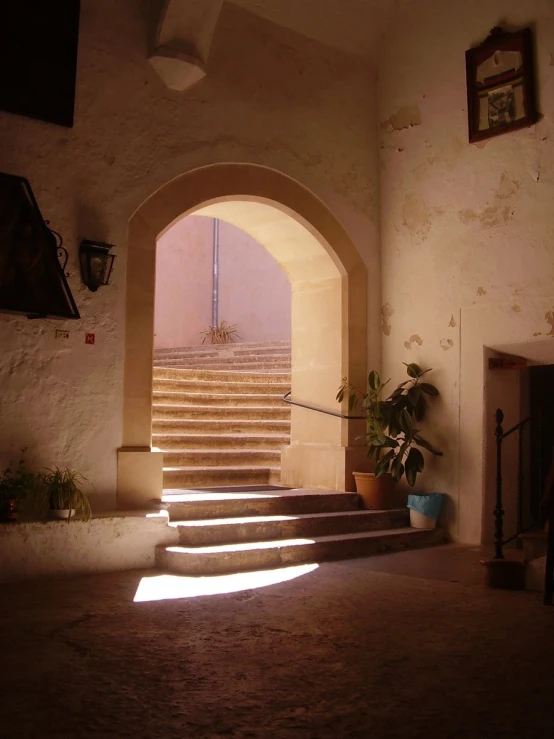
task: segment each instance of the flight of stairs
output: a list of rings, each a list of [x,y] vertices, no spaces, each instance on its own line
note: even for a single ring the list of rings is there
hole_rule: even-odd
[[[164,451],[164,490],[216,486],[279,483],[281,448],[290,442],[290,406],[282,402],[283,395],[290,390],[290,345],[287,341],[261,344],[238,344],[157,350],[154,363],[153,406],[153,446]]]
[[[290,439],[290,406],[282,402],[282,396],[290,390],[290,345],[284,341],[262,344],[211,346],[161,350],[155,356],[153,403],[153,445],[164,451],[164,492],[157,506],[168,511],[171,525],[178,530],[179,545],[157,547],[156,565],[164,570],[190,576],[221,575],[381,553],[444,542],[444,533],[439,530],[424,531],[409,528],[408,510],[375,511],[361,510],[356,493],[280,488],[280,450]]]
[[[241,490],[214,492],[165,492],[160,506],[168,511],[171,525],[178,529],[179,545],[156,547],[156,564],[160,569],[186,576],[206,576],[256,571],[324,561],[366,556],[444,543],[445,535],[440,529],[422,530],[409,528],[409,513],[407,508],[383,511],[360,510],[358,496],[354,493],[313,490],[263,490],[245,488]]]

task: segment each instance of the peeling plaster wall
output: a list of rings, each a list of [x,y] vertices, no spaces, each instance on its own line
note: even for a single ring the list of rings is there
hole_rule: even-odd
[[[457,4],[425,0],[404,3],[384,39],[378,72],[381,170],[382,287],[383,357],[385,376],[402,374],[401,361],[414,361],[435,369],[433,378],[442,391],[442,405],[434,411],[428,429],[446,454],[442,460],[432,461],[422,482],[426,489],[443,490],[450,498],[447,512],[455,538],[474,543],[481,541],[482,461],[484,445],[483,342],[538,341],[552,330],[547,308],[538,316],[529,305],[534,298],[554,307],[554,222],[551,217],[554,192],[554,8],[549,0],[495,0]],[[539,107],[543,117],[536,126],[473,145],[468,144],[464,51],[486,37],[492,27],[501,23],[511,28],[535,27]],[[482,322],[470,337],[464,331],[464,317],[471,308],[479,309]],[[471,356],[462,364],[460,342],[463,333]],[[485,331],[494,306],[494,331]]]
[[[168,91],[148,62],[150,32],[148,3],[134,0],[82,0],[74,127],[69,129],[0,112],[0,170],[29,177],[43,214],[62,235],[69,252],[69,280],[83,320],[69,323],[0,316],[1,365],[0,374],[1,413],[0,452],[3,462],[25,445],[35,466],[68,463],[87,475],[97,509],[115,506],[116,451],[121,442],[122,371],[127,223],[131,215],[149,195],[171,179],[195,167],[220,162],[249,162],[280,170],[313,191],[342,222],[370,267],[370,346],[374,346],[372,361],[378,361],[379,319],[378,210],[375,79],[366,62],[312,40],[228,4],[223,7],[212,43],[207,77],[184,94]],[[118,245],[112,284],[92,294],[79,285],[77,251],[80,238],[98,238]],[[55,328],[71,330],[66,343],[54,339]],[[96,332],[95,346],[85,345],[85,332]]]

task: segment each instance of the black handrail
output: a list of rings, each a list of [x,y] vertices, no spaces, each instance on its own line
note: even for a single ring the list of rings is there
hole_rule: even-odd
[[[296,406],[304,408],[328,415],[348,420],[364,420],[366,416],[355,416],[347,415],[337,412],[321,408],[297,401],[290,398],[291,394],[291,390],[283,396],[282,400],[287,403]]]
[[[504,559],[503,547],[518,537],[527,530],[523,525],[523,490],[524,486],[523,465],[523,437],[522,432],[527,423],[531,420],[531,416],[526,417],[505,432],[503,431],[502,424],[505,415],[501,409],[497,409],[495,416],[496,424],[495,434],[496,440],[496,503],[494,511],[495,521],[494,543],[495,547],[494,559]],[[517,505],[516,533],[507,539],[504,538],[503,527],[504,523],[503,519],[504,515],[502,488],[502,441],[516,431],[519,431],[518,448],[518,482]]]

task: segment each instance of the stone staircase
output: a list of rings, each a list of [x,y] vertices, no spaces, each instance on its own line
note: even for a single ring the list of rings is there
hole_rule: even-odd
[[[356,493],[313,490],[289,490],[278,486],[280,479],[280,448],[290,440],[290,408],[281,398],[290,388],[290,345],[284,342],[169,349],[155,353],[153,404],[153,445],[164,451],[164,492],[158,506],[169,511],[170,525],[178,530],[179,545],[157,547],[156,564],[164,570],[190,576],[219,575],[369,555],[444,542],[444,535],[440,530],[424,531],[409,528],[408,509],[378,511],[360,510]]]
[[[281,447],[288,444],[290,439],[290,407],[281,400],[290,387],[290,344],[285,341],[260,344],[242,344],[157,350],[154,363],[153,410],[153,445],[164,451],[164,489],[175,489],[233,485],[268,484],[280,481],[280,463]]]
[[[407,508],[384,511],[360,510],[356,493],[313,490],[265,490],[246,488],[240,490],[203,492],[197,491],[165,492],[161,504],[170,515],[170,525],[178,529],[179,546],[158,546],[156,553],[156,565],[163,570],[189,576],[206,576],[245,572],[378,554],[443,543],[446,539],[442,530],[419,530],[408,527],[409,517]]]

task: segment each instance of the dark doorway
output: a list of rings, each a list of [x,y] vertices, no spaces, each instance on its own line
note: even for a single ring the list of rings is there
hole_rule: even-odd
[[[554,365],[542,365],[529,368],[531,428],[531,500],[532,512],[535,517],[538,515],[544,480],[550,464],[554,447]]]

